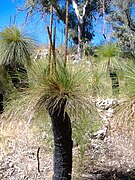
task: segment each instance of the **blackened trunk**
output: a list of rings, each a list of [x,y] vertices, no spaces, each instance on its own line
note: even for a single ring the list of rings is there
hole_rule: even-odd
[[[72,148],[73,144],[72,139],[72,135],[71,122],[69,117],[67,113],[65,112],[64,111],[64,106],[62,107],[57,108],[57,110],[53,111],[49,110],[49,113],[51,117],[52,123],[53,132],[54,136],[54,174],[52,180],[71,180],[72,166]]]
[[[0,94],[0,114],[2,114],[4,110],[3,105],[3,94]]]
[[[5,66],[6,71],[7,71],[11,78],[13,84],[17,89],[21,88],[25,88],[28,87],[28,80],[27,71],[25,67],[21,65],[15,68],[14,68],[10,65],[6,65],[8,66]],[[19,75],[20,73],[20,77]]]
[[[111,69],[110,73],[110,77],[112,81],[112,87],[113,95],[114,95],[118,93],[119,93],[119,82],[117,74],[115,70],[112,71]]]

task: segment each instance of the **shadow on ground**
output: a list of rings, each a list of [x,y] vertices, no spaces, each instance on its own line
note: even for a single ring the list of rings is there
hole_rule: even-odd
[[[95,173],[91,172],[90,175],[86,175],[85,177],[85,175],[80,179],[85,180],[135,180],[135,170],[127,172],[114,170],[108,171],[98,170],[100,171],[93,172]]]

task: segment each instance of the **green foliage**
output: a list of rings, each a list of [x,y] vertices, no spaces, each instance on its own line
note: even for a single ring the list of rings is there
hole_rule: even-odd
[[[61,22],[62,21],[65,25],[66,19],[66,1],[63,2],[58,0],[47,0],[49,1],[44,0],[40,1],[34,0],[27,0],[25,4],[26,8],[27,6],[27,11],[29,8],[29,14],[30,16],[38,12],[42,14],[43,15],[50,14],[50,5],[53,5],[55,17],[58,17],[55,19],[59,22]],[[101,15],[102,15],[102,10],[103,6],[101,2],[97,0],[93,1],[87,3],[87,2],[88,1],[85,0],[81,1],[76,1],[78,6],[79,7],[77,7],[80,14],[80,17],[83,16],[82,11],[85,7],[86,2],[87,4],[85,16],[83,18],[84,20],[82,34],[84,43],[85,42],[90,42],[93,37],[94,34],[93,29],[93,19],[95,14],[98,13]],[[69,18],[68,16],[69,21],[68,26],[70,30],[69,34],[75,44],[77,44],[78,38],[78,26],[79,24],[78,19],[82,19],[80,18],[78,18],[74,8],[73,9],[73,5],[72,1],[69,1]],[[104,2],[104,11],[106,12],[108,10],[110,1],[106,0]]]
[[[125,65],[125,74],[126,88],[126,92],[129,97],[133,97],[134,96],[135,98],[135,64],[131,62]]]
[[[91,88],[92,96],[96,98],[100,97],[104,97],[103,98],[110,95],[111,94],[110,91],[109,84],[110,86],[109,78],[105,77],[105,74],[99,69],[95,67],[95,68],[92,73],[90,87],[89,86],[90,90]],[[107,88],[107,92],[106,90]]]
[[[125,100],[116,108],[116,112],[114,120],[116,121],[118,128],[120,128],[124,133],[128,133],[128,136],[130,133],[134,133],[135,121],[135,66],[133,62],[131,60],[129,64],[129,62],[125,64],[124,72],[125,82],[125,93],[127,96]]]
[[[113,95],[115,95],[119,93],[119,77],[118,79],[119,72],[121,72],[123,68],[124,59],[122,57],[122,52],[120,48],[117,44],[113,43],[114,44],[110,43],[106,44],[97,48],[96,52],[98,59],[99,65],[98,63],[98,68],[102,70],[106,76],[106,78],[110,78],[112,82],[112,91]]]
[[[83,45],[83,54],[86,56],[90,56],[94,55],[95,50],[94,47],[93,47],[90,45],[86,43]]]
[[[120,69],[122,66],[122,60],[121,55],[122,53],[120,47],[116,44],[112,44],[108,43],[110,44],[106,44],[97,48],[96,53],[97,54],[99,63],[103,71],[104,69],[106,72],[110,69]]]
[[[7,27],[1,32],[0,33],[0,65],[11,65],[12,67],[16,67],[16,66],[21,64],[22,65],[26,65],[30,64],[30,56],[31,56],[33,52],[35,47],[34,42],[31,38],[24,35],[17,27],[13,26],[9,27]]]
[[[90,144],[92,134],[97,131],[101,127],[102,123],[102,122],[98,116],[95,110],[94,112],[93,110],[92,114],[88,111],[86,109],[86,113],[81,115],[81,121],[73,121],[72,125],[73,129],[73,136],[75,148],[77,145],[78,147],[80,158],[80,159],[82,162],[85,154],[86,149],[87,151],[87,145]]]
[[[83,71],[86,75],[87,73],[86,81],[86,85],[89,93],[89,97],[96,98],[104,98],[111,95],[111,85],[110,78],[106,77],[106,71],[102,71],[104,70],[100,67],[99,60],[99,58],[91,56],[83,56],[83,60],[78,63],[72,64],[71,62],[70,66],[75,69],[83,69]],[[106,90],[107,88],[107,92]]]
[[[120,45],[121,46],[122,46],[125,51],[129,53],[129,52],[133,55],[135,55],[135,50],[134,52],[135,46],[135,22],[133,10],[134,10],[135,2],[134,0],[125,0],[127,1],[119,0],[116,0],[112,1],[112,9],[109,15],[109,20],[114,30],[112,35],[114,38],[118,38]]]
[[[45,61],[37,61],[39,62],[35,62],[31,68],[32,69],[28,68],[29,84],[30,87],[25,91],[24,92],[13,95],[13,102],[9,101],[9,106],[6,107],[10,109],[11,109],[11,115],[13,112],[17,113],[17,111],[23,115],[25,113],[31,113],[28,111],[34,111],[42,113],[42,111],[46,111],[47,106],[48,107],[54,107],[58,105],[58,103],[60,107],[62,105],[62,101],[66,101],[66,109],[69,113],[71,115],[78,117],[80,117],[81,112],[87,107],[87,108],[91,108],[92,107],[89,99],[88,98],[89,95],[87,85],[87,80],[88,76],[89,75],[82,71],[84,70],[78,70],[74,69],[69,71],[69,67],[65,68],[64,65],[59,62],[57,62],[56,71],[52,74],[48,75],[47,67]],[[10,107],[10,103],[12,104]]]
[[[124,73],[126,68],[125,65],[126,64],[130,61],[131,61],[130,59],[126,57],[121,48],[117,43],[108,43],[98,47],[97,48],[95,51],[96,56],[95,58],[95,62],[96,70],[101,77],[99,83],[104,82],[103,87],[104,85],[104,92],[108,92],[107,93],[106,95],[117,96],[123,91],[124,91]],[[106,88],[107,90],[107,91],[105,90]],[[110,88],[111,86],[111,90]]]
[[[49,116],[49,115],[46,114],[46,111],[42,111],[42,113],[38,114],[40,113],[36,114],[35,112],[35,116],[32,120],[32,127],[34,128],[32,128],[35,135],[41,139],[42,143],[47,145],[48,151],[51,152],[53,151],[53,143],[52,134],[53,136],[52,131],[52,126],[50,122],[51,122],[51,120]]]
[[[106,59],[118,56],[120,52],[120,48],[116,45],[118,44],[106,44],[98,48],[97,53],[97,54],[101,59],[104,58],[108,58]]]
[[[6,71],[5,67],[4,66],[0,66],[0,94],[3,94],[4,98],[5,99],[8,95],[9,94],[15,90],[10,78],[7,72]]]

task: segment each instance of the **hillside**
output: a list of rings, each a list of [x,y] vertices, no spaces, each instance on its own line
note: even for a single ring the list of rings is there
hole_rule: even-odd
[[[114,180],[131,180],[135,179],[135,168],[134,161],[135,163],[134,143],[133,139],[126,134],[125,134],[114,126],[113,115],[114,109],[113,111],[112,100],[108,104],[108,100],[104,101],[98,101],[97,104],[98,111],[100,115],[104,120],[106,119],[105,125],[96,133],[93,136],[88,142],[86,146],[87,147],[82,159],[80,155],[79,146],[75,145],[73,150],[74,154],[73,163],[73,180]],[[52,176],[53,172],[52,137],[49,137],[50,141],[47,145],[46,139],[51,135],[45,132],[37,130],[36,125],[31,121],[26,124],[26,122],[8,122],[8,120],[4,122],[3,119],[5,115],[2,115],[1,120],[1,137],[0,172],[0,179],[5,180],[7,179],[12,180],[23,180],[27,179],[32,180],[50,180]],[[52,128],[48,125],[49,131]],[[110,122],[108,127],[107,122]]]

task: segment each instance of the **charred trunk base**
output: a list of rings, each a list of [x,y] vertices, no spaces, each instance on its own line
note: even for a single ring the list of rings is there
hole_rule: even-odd
[[[118,77],[116,71],[111,71],[110,73],[110,77],[112,81],[112,87],[113,95],[115,95],[119,93],[119,82]]]
[[[54,137],[54,174],[52,180],[71,180],[72,166],[72,146],[73,148],[72,135],[71,122],[69,117],[67,113],[62,110],[60,107],[59,111],[52,113],[51,114],[52,125]]]
[[[3,103],[4,99],[3,98],[3,94],[0,94],[0,114],[2,114],[4,110]]]
[[[11,67],[13,66],[8,65],[6,66],[5,67],[6,71],[7,71],[11,78],[12,84],[13,82],[14,87],[18,88],[16,89],[27,88],[28,86],[28,80],[27,71],[25,67],[21,65],[15,68]]]

